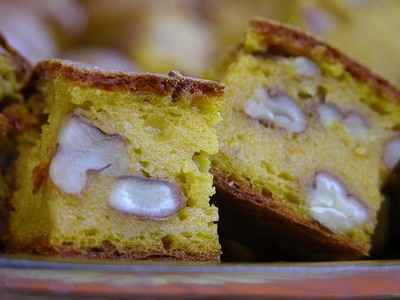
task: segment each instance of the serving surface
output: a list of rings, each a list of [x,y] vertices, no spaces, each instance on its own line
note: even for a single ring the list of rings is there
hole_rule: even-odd
[[[400,261],[376,261],[329,263],[299,263],[243,264],[194,264],[147,262],[106,262],[67,260],[48,260],[38,257],[12,257],[2,256],[0,260],[0,295],[2,299],[55,299],[68,293],[68,299],[115,299],[127,298],[142,299],[176,299],[180,298],[191,299],[195,298],[220,299],[241,299],[246,297],[269,299],[366,299],[387,299],[400,297],[400,283]]]

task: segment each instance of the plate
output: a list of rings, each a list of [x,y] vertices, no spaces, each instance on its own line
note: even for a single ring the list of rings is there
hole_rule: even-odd
[[[0,299],[97,299],[198,299],[241,299],[245,298],[280,299],[381,299],[400,298],[400,261],[373,261],[318,263],[298,263],[212,264],[161,262],[98,261],[92,260],[70,260],[41,257],[0,256]]]

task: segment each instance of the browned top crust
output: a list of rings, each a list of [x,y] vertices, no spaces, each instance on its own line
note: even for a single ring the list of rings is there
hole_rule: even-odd
[[[21,88],[26,82],[32,69],[32,67],[30,63],[23,57],[12,47],[9,45],[3,35],[0,32],[0,55],[5,52],[9,54],[15,64],[17,79],[21,84],[20,83]]]
[[[177,72],[170,72],[168,76],[148,73],[133,73],[110,71],[106,71],[96,67],[64,60],[54,59],[41,61],[34,69],[31,81],[29,86],[34,86],[38,80],[62,77],[79,85],[85,86],[89,86],[105,90],[111,90],[154,93],[160,95],[171,95],[174,100],[186,95],[195,96],[219,96],[223,95],[224,89],[223,85],[213,81],[196,79],[183,76]]]
[[[261,35],[265,41],[268,48],[288,55],[299,56],[305,56],[317,60],[321,58],[320,55],[332,62],[341,64],[348,73],[352,75],[355,79],[368,84],[378,95],[386,97],[399,104],[400,102],[400,90],[398,89],[385,79],[374,73],[364,66],[355,61],[337,49],[300,30],[276,22],[259,19],[253,19],[250,23],[250,31]],[[324,50],[323,52],[315,51],[318,49]]]

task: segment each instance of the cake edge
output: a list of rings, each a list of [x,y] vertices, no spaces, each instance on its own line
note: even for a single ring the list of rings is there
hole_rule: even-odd
[[[34,69],[26,90],[34,90],[35,86],[38,81],[60,77],[82,86],[87,86],[109,91],[121,90],[131,92],[143,92],[152,93],[160,95],[171,95],[172,100],[177,100],[183,96],[203,96],[216,97],[224,95],[224,86],[218,82],[184,76],[176,71],[172,71],[167,75],[148,73],[132,73],[116,71],[109,71],[94,66],[77,63],[71,61],[58,59],[49,59],[39,63]]]
[[[324,58],[329,59],[342,65],[347,72],[355,79],[360,82],[367,83],[374,91],[377,95],[387,97],[392,101],[395,99],[396,104],[400,104],[400,90],[390,82],[336,48],[327,43],[300,29],[274,21],[255,18],[250,21],[249,31],[254,33],[263,35],[264,39],[268,44],[276,47],[280,47],[288,54],[296,56],[303,56],[318,60],[317,54],[312,52],[317,48],[324,49],[323,54]]]

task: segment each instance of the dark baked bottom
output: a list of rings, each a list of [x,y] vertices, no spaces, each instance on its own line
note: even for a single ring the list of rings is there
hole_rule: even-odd
[[[55,247],[38,242],[34,247],[20,248],[17,247],[7,252],[12,253],[23,253],[38,254],[44,256],[72,258],[104,259],[117,259],[140,260],[168,260],[191,261],[216,262],[220,262],[220,252],[214,253],[213,252],[207,253],[189,253],[184,251],[180,251],[164,249],[157,251],[146,252],[146,251],[141,252],[127,249],[120,251],[111,244],[106,243],[101,247],[90,249],[76,249],[69,245]]]
[[[253,193],[249,187],[223,175],[220,171],[213,169],[214,181],[217,192],[213,200],[215,204],[219,209],[220,215],[219,233],[222,238],[222,245],[224,254],[224,240],[235,240],[249,247],[254,252],[256,261],[281,260],[350,260],[368,256],[369,248],[367,244],[358,244],[346,238],[337,235],[315,221],[311,221],[296,214],[279,202],[267,197]],[[237,259],[237,257],[226,257],[223,253],[222,260]]]

